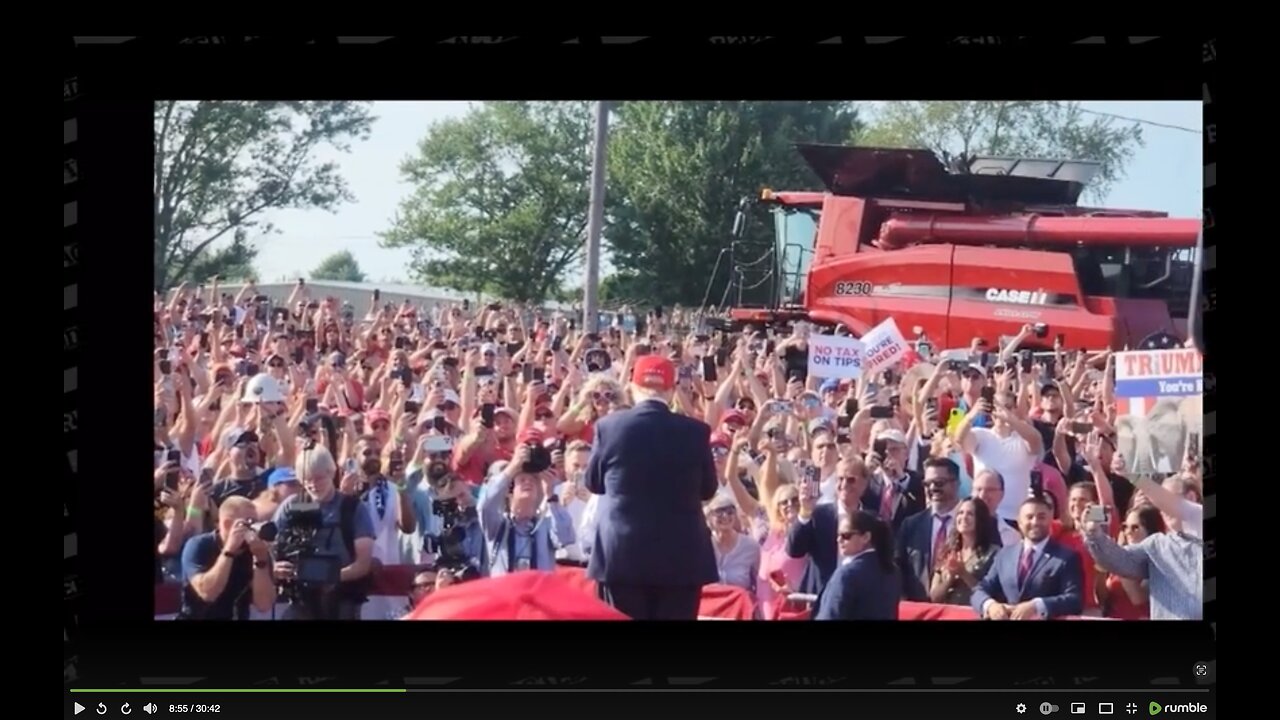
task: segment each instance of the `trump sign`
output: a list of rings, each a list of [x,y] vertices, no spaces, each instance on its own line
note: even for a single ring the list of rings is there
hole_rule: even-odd
[[[1119,398],[1169,397],[1183,397],[1199,395],[1203,392],[1202,357],[1198,350],[1191,348],[1125,352],[1117,354],[1116,363],[1115,395]]]

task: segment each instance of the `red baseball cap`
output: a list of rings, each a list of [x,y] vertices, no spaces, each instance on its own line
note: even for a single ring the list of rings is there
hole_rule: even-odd
[[[540,430],[532,426],[521,431],[517,439],[519,445],[530,444],[541,445],[545,439],[545,434]]]
[[[727,449],[732,448],[732,439],[728,434],[721,432],[713,432],[710,437],[710,447],[721,447]]]
[[[636,360],[632,375],[632,382],[641,387],[657,391],[664,391],[672,389],[675,384],[676,372],[674,364],[667,358],[660,355],[645,355]]]

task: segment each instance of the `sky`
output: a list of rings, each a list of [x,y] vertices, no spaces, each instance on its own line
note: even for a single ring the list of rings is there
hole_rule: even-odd
[[[349,249],[369,279],[378,283],[409,280],[410,250],[380,248],[376,234],[389,228],[401,201],[412,192],[412,187],[401,182],[400,162],[416,153],[417,145],[433,123],[466,115],[468,102],[420,101],[384,101],[374,103],[373,113],[377,118],[369,140],[356,144],[350,154],[324,149],[316,160],[336,161],[356,200],[340,207],[335,214],[316,210],[275,211],[262,217],[282,231],[260,241],[257,267],[262,281],[279,281],[306,275],[320,260],[333,253]],[[1176,217],[1200,217],[1202,205],[1202,143],[1203,109],[1200,101],[1099,101],[1081,103],[1084,110],[1194,130],[1190,132],[1147,123],[1144,127],[1145,146],[1138,149],[1128,168],[1126,177],[1114,186],[1104,205],[1111,207],[1165,211]]]

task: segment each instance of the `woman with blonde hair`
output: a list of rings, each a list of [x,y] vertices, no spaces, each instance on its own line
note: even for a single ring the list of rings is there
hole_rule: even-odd
[[[799,589],[807,564],[805,558],[791,558],[786,551],[788,530],[799,518],[799,495],[797,486],[785,480],[780,473],[779,453],[771,446],[766,445],[759,472],[759,501],[750,495],[735,471],[738,456],[750,447],[749,431],[743,430],[735,440],[729,460],[730,468],[725,478],[738,506],[746,516],[752,520],[752,535],[759,543],[759,559],[757,576],[755,580],[755,596],[763,618],[767,620],[775,619],[781,604],[780,599]]]
[[[596,422],[618,408],[625,400],[623,389],[615,380],[602,375],[594,375],[586,380],[576,400],[560,418],[555,428],[569,441],[578,440],[592,442]]]

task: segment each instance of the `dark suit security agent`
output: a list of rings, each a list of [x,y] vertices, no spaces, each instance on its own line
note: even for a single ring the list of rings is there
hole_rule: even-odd
[[[597,583],[601,599],[620,611],[637,620],[696,620],[702,586],[719,581],[716,560],[702,505],[714,497],[719,486],[710,445],[710,426],[669,410],[676,383],[676,369],[669,359],[651,354],[636,360],[630,387],[636,407],[604,417],[595,427],[595,440],[583,483],[593,493],[601,496],[595,538],[587,575]]]
[[[1083,609],[1083,574],[1081,561],[1077,553],[1049,539],[1052,513],[1048,503],[1042,497],[1032,497],[1023,501],[1019,509],[1019,524],[1024,540],[1020,543],[1002,548],[996,556],[988,572],[973,593],[973,608],[984,618],[994,620],[1033,620],[1080,614]]]
[[[840,565],[821,595],[815,620],[897,620],[899,603],[901,599],[901,581],[897,576],[892,537],[888,523],[871,513],[859,511],[841,518],[839,527]]]

